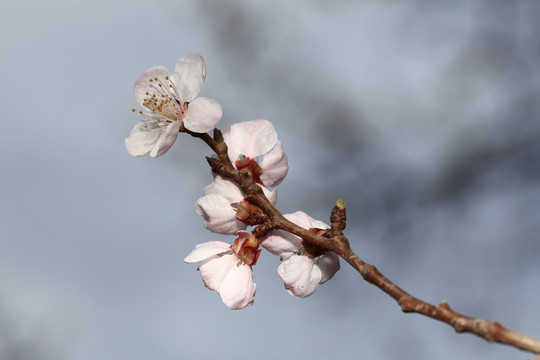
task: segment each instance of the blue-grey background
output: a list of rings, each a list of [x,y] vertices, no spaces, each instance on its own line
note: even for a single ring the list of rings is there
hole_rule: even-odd
[[[498,320],[515,330],[540,338],[540,36],[540,3],[536,1],[289,1],[205,1],[3,0],[0,13],[2,129],[0,133],[2,172],[0,179],[0,360],[278,359],[525,359],[530,355],[468,335],[456,335],[449,326],[420,316],[403,314],[391,298],[365,282],[347,265],[309,299],[295,299],[286,293],[275,271],[280,261],[264,252],[254,270],[258,290],[254,306],[242,311],[229,311],[216,294],[204,288],[195,265],[181,262],[198,242],[233,239],[206,232],[193,204],[212,179],[202,156],[211,154],[201,142],[182,136],[168,154],[157,159],[130,157],[122,143],[139,118],[133,112],[132,84],[142,71],[159,64],[172,69],[177,59],[194,52],[205,56],[208,75],[201,94],[219,100],[224,108],[221,130],[236,122],[262,118],[273,121],[289,157],[290,173],[279,188],[278,208],[284,213],[302,210],[325,222],[336,198],[343,197],[348,207],[348,236],[359,255],[412,294],[436,304],[443,300],[464,314]]]

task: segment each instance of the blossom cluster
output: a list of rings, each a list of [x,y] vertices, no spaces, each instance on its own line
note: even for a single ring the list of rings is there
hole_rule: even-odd
[[[256,227],[268,220],[267,214],[247,197],[237,183],[213,173],[213,182],[204,189],[204,195],[195,203],[196,212],[203,217],[205,227],[212,232],[237,237],[233,242],[211,241],[200,244],[183,260],[188,263],[199,262],[198,270],[206,287],[219,293],[224,303],[231,309],[242,309],[253,304],[257,285],[253,282],[253,269],[259,258],[262,247],[283,260],[277,270],[286,290],[293,296],[302,298],[312,295],[319,285],[331,279],[340,268],[339,259],[336,253],[319,247],[295,235],[279,229],[268,232],[261,236],[255,231],[246,231],[250,227]],[[134,94],[142,109],[142,119],[133,129],[125,141],[127,152],[136,157],[148,154],[153,158],[165,154],[175,142],[179,133],[205,133],[213,129],[223,114],[221,103],[210,98],[198,97],[206,76],[206,67],[201,55],[191,55],[179,59],[172,74],[163,66],[149,68],[135,81]],[[222,135],[227,147],[227,154],[233,166],[239,171],[245,170],[254,182],[261,187],[266,198],[275,206],[277,199],[277,187],[288,173],[288,162],[281,142],[271,122],[264,120],[254,120],[234,124]],[[283,215],[287,220],[316,234],[324,234],[330,229],[328,225],[312,218],[303,211]]]

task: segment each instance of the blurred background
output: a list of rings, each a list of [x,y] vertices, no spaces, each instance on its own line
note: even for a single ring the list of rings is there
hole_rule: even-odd
[[[163,65],[172,70],[179,57],[198,52],[206,59],[207,79],[201,94],[222,102],[225,114],[219,126],[224,131],[233,123],[261,118],[273,121],[289,158],[290,172],[279,188],[278,208],[284,213],[302,210],[325,222],[336,199],[342,196],[348,207],[347,234],[359,256],[411,293],[434,304],[444,300],[463,314],[496,320],[515,330],[540,338],[540,21],[539,1],[365,1],[279,0],[254,2],[246,0],[127,1],[7,0],[0,11],[2,128],[0,139],[3,167],[0,183],[0,360],[234,359],[526,359],[531,355],[469,335],[456,335],[449,326],[417,315],[403,314],[395,302],[344,264],[333,280],[321,286],[311,298],[297,300],[286,293],[276,271],[280,260],[264,252],[254,270],[258,287],[255,305],[242,311],[229,311],[217,294],[204,288],[195,265],[181,262],[198,242],[235,240],[206,231],[193,206],[212,179],[203,157],[211,153],[202,143],[183,135],[165,157],[132,159],[124,148],[124,139],[138,120],[131,88],[138,75],[151,66]]]

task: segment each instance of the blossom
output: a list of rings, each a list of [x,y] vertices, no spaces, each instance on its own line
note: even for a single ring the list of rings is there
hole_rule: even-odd
[[[242,309],[253,304],[256,290],[256,285],[253,281],[252,265],[255,265],[260,254],[259,245],[259,240],[245,231],[238,231],[239,236],[232,245],[225,242],[217,241],[212,241],[200,244],[183,260],[188,263],[200,262],[199,269],[201,273],[202,279],[206,287],[217,292],[221,297],[223,302],[232,310]]]
[[[205,196],[201,197],[196,203],[196,210],[199,215],[203,216],[206,228],[213,232],[229,235],[235,234],[237,231],[246,229],[247,225],[255,225],[248,220],[252,218],[257,214],[263,215],[257,207],[245,200],[244,195],[239,187],[231,181],[227,180],[220,176],[216,176],[212,184],[206,187],[204,191]],[[275,205],[277,198],[276,190],[270,191],[263,186],[262,189],[267,198]]]
[[[224,139],[228,147],[228,156],[238,170],[245,169],[250,173],[254,181],[262,185],[273,187],[278,185],[286,175],[288,170],[288,165],[281,141],[278,141],[278,136],[271,122],[264,120],[253,120],[232,125],[224,135]],[[262,157],[260,164],[255,160],[260,157]]]
[[[290,258],[279,265],[278,270],[278,274],[284,282],[285,289],[293,296],[302,298],[312,295],[319,285],[331,279],[340,268],[339,258],[336,253],[318,247],[304,240],[297,236],[283,230],[275,230],[266,237],[261,240],[261,245],[272,253],[281,257],[288,257]],[[329,226],[300,211],[292,214],[285,214],[284,217],[296,224],[315,233],[324,233]]]
[[[204,82],[206,71],[204,60],[200,55],[195,54],[179,59],[172,74],[163,66],[152,67],[141,74],[134,84],[134,96],[144,110],[138,112],[144,117],[133,129],[125,141],[125,147],[130,154],[137,157],[150,153],[151,158],[165,154],[175,141],[179,131],[186,129],[194,132],[201,133],[211,130],[222,117],[222,105],[213,99],[202,97],[197,97]]]

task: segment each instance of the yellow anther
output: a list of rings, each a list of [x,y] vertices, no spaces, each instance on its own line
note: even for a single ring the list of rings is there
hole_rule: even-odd
[[[142,127],[149,128],[147,127],[149,126],[145,125]]]
[[[136,109],[134,108],[132,108],[132,112],[136,112]]]

